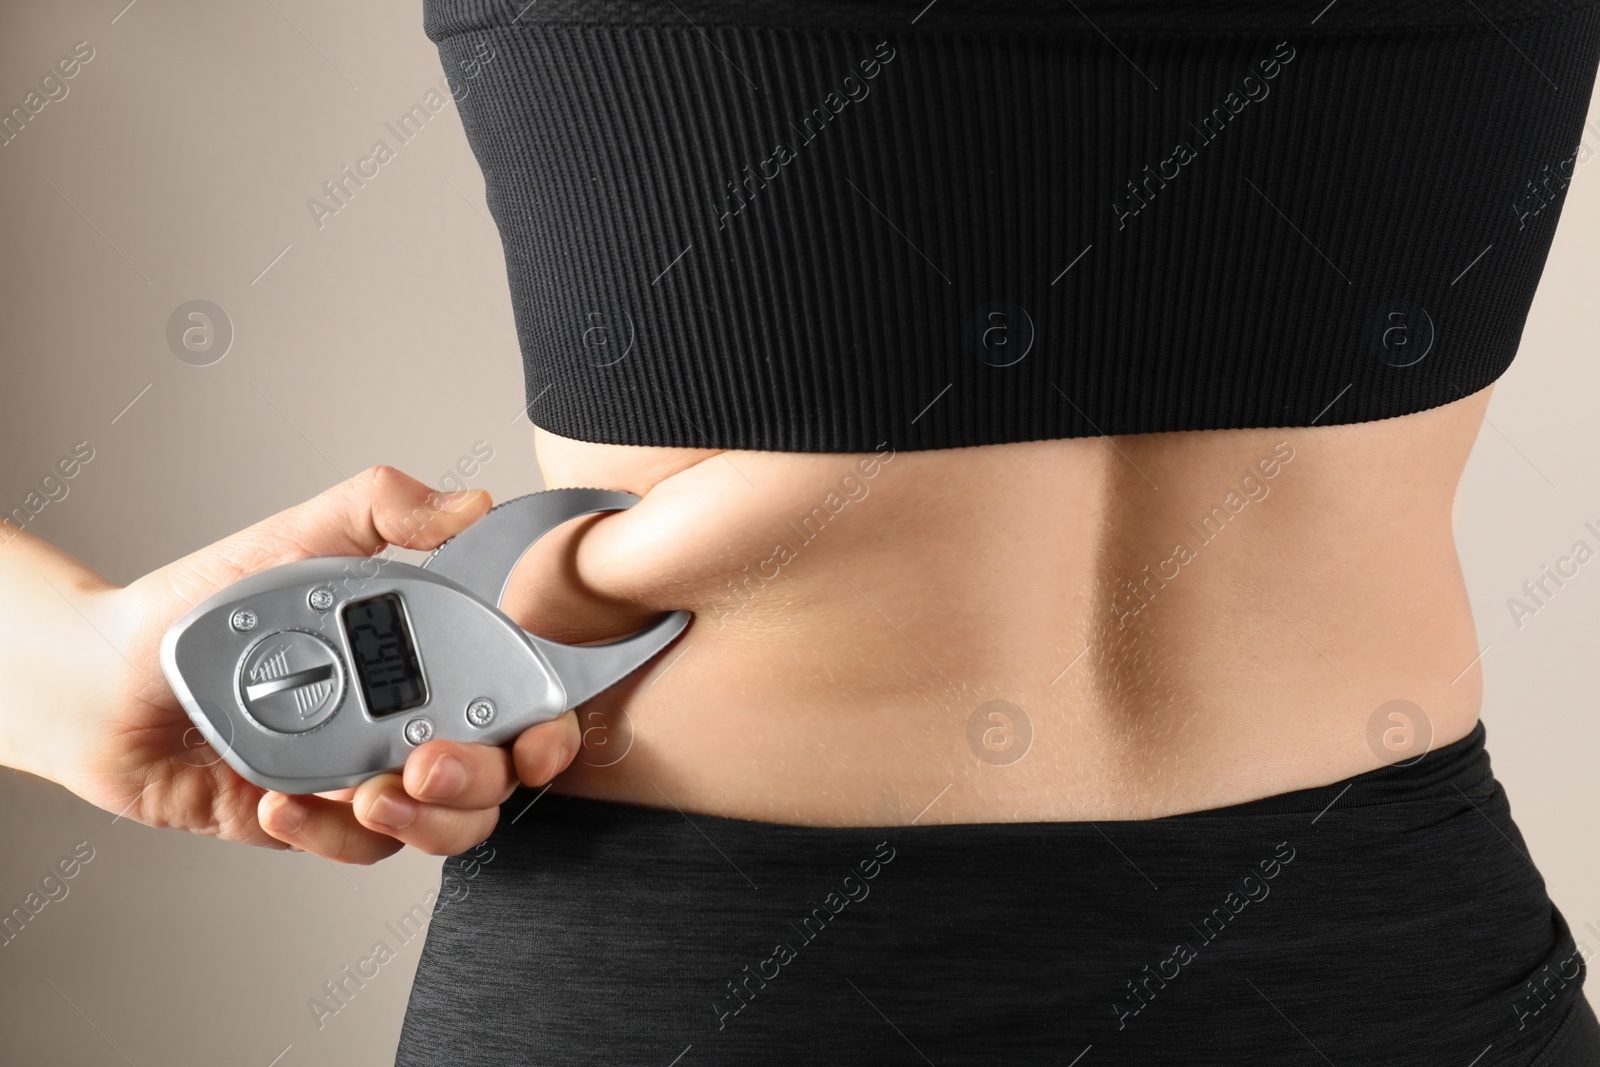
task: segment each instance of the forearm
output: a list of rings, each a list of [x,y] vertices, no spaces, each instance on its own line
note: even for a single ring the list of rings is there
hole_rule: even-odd
[[[113,662],[121,663],[121,655],[112,642],[117,638],[94,598],[116,587],[77,558],[31,534],[0,523],[0,764],[52,779],[50,753],[53,738],[69,732],[96,699],[103,699],[103,682]]]

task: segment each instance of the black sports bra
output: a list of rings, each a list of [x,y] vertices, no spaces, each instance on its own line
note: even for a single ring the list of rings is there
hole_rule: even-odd
[[[813,452],[929,449],[1107,434],[1346,423],[1403,415],[1458,400],[1498,379],[1514,358],[1572,174],[1600,151],[1600,124],[1584,127],[1600,54],[1600,0],[1198,0],[1017,0],[584,2],[574,0],[424,0],[426,31],[437,44],[504,243],[531,421],[560,435],[596,442]]]

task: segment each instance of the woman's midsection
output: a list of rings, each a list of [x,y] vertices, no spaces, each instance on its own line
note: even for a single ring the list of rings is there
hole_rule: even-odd
[[[578,522],[540,548],[518,577],[562,566],[583,600],[517,585],[507,607],[534,631],[570,641],[629,630],[647,609],[688,608],[696,619],[680,640],[648,667],[579,709],[586,744],[556,791],[718,815],[821,825],[1144,818],[1223,805],[1336,780],[1465,736],[1478,716],[1477,642],[1452,540],[1453,496],[1489,393],[1405,418],[1345,426],[1136,435],[931,451],[817,455],[607,446],[537,434],[547,484],[626,488],[644,498],[630,511]]]

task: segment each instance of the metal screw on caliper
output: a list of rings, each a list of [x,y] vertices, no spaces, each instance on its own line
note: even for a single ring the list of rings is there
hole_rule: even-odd
[[[479,698],[474,700],[467,706],[465,714],[468,722],[475,727],[481,728],[489,726],[495,718],[496,708],[492,701],[486,698]]]

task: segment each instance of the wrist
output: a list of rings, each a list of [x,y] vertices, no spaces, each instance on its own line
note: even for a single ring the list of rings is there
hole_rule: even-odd
[[[31,569],[23,574],[14,569],[0,573],[0,601],[7,609],[0,613],[0,764],[64,784],[93,727],[93,710],[112,706],[118,674],[131,669],[112,642],[110,585],[102,580],[84,581],[77,574]]]

